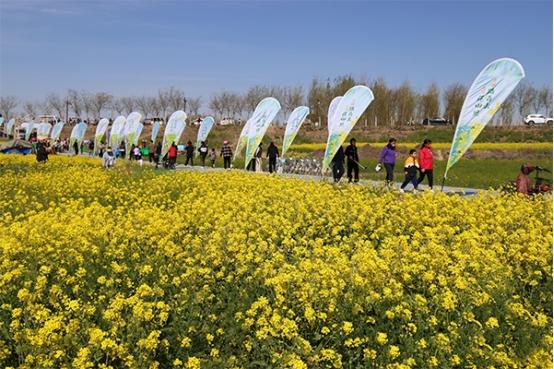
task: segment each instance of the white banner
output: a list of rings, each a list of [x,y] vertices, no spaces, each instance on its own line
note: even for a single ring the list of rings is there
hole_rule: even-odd
[[[138,112],[133,112],[129,114],[126,120],[125,129],[126,149],[126,153],[130,152],[131,145],[135,143],[135,140],[138,140],[138,129],[140,122],[141,116]]]
[[[166,126],[163,139],[162,148],[162,152],[161,154],[162,158],[166,155],[172,143],[178,144],[180,137],[186,126],[186,120],[187,116],[185,112],[181,111],[175,111],[171,116]]]
[[[292,143],[306,117],[309,113],[309,108],[305,106],[300,106],[295,109],[291,114],[288,119],[284,137],[283,141],[283,145],[281,155],[283,157]]]
[[[108,118],[104,118],[99,121],[99,122],[96,129],[94,140],[94,149],[93,153],[96,154],[98,151],[98,147],[101,141],[101,140],[105,133],[107,129],[109,122]]]
[[[251,121],[252,123],[252,118],[250,118],[246,123],[243,128],[240,135],[237,143],[237,147],[235,151],[235,154],[233,158],[233,161],[237,158],[239,154],[243,147],[245,147],[248,141],[248,135],[250,127]]]
[[[331,102],[328,112],[328,130],[329,134],[330,134],[332,127],[333,121],[336,111],[337,108],[339,104],[342,99],[342,96],[336,96]]]
[[[205,140],[215,123],[214,119],[211,117],[207,117],[202,120],[198,133],[197,139],[196,148],[200,148],[201,142]],[[195,149],[196,153],[195,157],[198,157],[199,151]]]
[[[444,176],[446,179],[447,172],[463,155],[471,145],[499,108],[504,101],[525,75],[524,71],[520,63],[515,60],[507,58],[502,58],[494,61],[485,67],[475,80],[469,90],[463,105],[457,125],[449,157]]]
[[[333,122],[331,126],[322,168],[324,173],[329,166],[333,157],[351,130],[365,110],[373,100],[374,96],[371,90],[365,86],[355,86],[346,92],[337,107],[333,118]]]
[[[279,103],[275,98],[269,97],[262,100],[258,105],[253,115],[252,121],[250,125],[245,160],[245,169],[252,158],[256,149],[263,138],[268,127],[273,119],[281,108]]]

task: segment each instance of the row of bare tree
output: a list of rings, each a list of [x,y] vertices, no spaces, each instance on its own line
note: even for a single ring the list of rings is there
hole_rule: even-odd
[[[370,82],[364,75],[357,80],[351,76],[341,76],[331,80],[313,79],[305,97],[304,86],[261,86],[257,85],[250,87],[246,93],[225,90],[211,95],[207,107],[218,117],[228,116],[236,118],[251,115],[258,103],[265,97],[275,97],[281,104],[283,113],[286,118],[297,106],[306,105],[311,109],[308,119],[321,125],[327,125],[327,110],[333,97],[342,95],[353,86],[362,84],[371,88],[375,98],[359,120],[364,125],[400,125],[415,121],[420,122],[423,118],[441,116],[456,122],[459,116],[468,88],[460,83],[455,83],[447,87],[442,93],[436,83],[431,83],[424,93],[417,92],[407,80],[399,87],[389,87],[382,77]],[[6,117],[14,116],[14,108],[21,106],[26,114],[30,113],[48,115],[56,114],[60,117],[91,117],[97,120],[109,111],[111,116],[128,114],[133,111],[140,111],[144,117],[161,117],[165,119],[175,110],[184,110],[193,118],[199,116],[199,111],[203,104],[202,97],[187,99],[184,90],[172,86],[168,88],[159,88],[157,96],[134,96],[117,98],[106,92],[91,93],[86,91],[68,90],[65,97],[51,91],[42,101],[34,102],[26,101],[22,103],[14,96],[0,96],[0,112]],[[520,123],[525,115],[532,113],[541,113],[552,116],[552,89],[546,85],[538,89],[523,80],[505,101],[493,119],[496,125],[510,125],[514,122]]]

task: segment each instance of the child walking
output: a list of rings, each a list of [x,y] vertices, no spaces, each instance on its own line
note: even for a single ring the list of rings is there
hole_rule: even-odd
[[[215,151],[215,147],[214,149],[213,147],[208,155],[211,163],[211,167],[214,168],[215,168],[215,161],[217,156]]]
[[[405,162],[404,166],[405,180],[402,184],[400,188],[400,192],[404,194],[404,189],[410,181],[413,185],[415,190],[417,190],[418,184],[417,176],[417,172],[419,169],[419,164],[416,158],[417,155],[416,150],[412,149],[409,153],[409,155]]]

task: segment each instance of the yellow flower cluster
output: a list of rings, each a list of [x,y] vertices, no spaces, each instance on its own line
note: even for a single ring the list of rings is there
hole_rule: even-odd
[[[451,193],[400,195],[364,185],[352,186],[231,171],[157,173],[150,169],[102,170],[99,159],[56,157],[41,165],[33,157],[3,156],[0,172],[0,330],[0,368],[250,368],[254,367],[311,368],[530,367],[547,368],[552,362],[552,198],[484,193],[466,199]]]

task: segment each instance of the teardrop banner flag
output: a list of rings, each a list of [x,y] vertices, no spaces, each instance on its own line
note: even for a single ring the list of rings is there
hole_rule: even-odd
[[[365,110],[373,100],[374,96],[372,92],[367,86],[355,86],[346,92],[337,107],[334,116],[332,125],[330,129],[326,150],[322,166],[322,174],[329,168],[332,159],[335,154],[344,141],[351,130]]]
[[[30,123],[29,122],[26,128],[25,136],[25,140],[28,141],[31,133],[35,126],[33,122]]]
[[[41,123],[36,127],[37,129],[37,139],[45,139],[49,136],[52,125],[49,123]]]
[[[291,114],[288,119],[284,137],[283,141],[283,145],[282,149],[281,156],[284,157],[286,152],[292,143],[306,117],[309,113],[309,108],[305,106],[300,106],[295,109]]]
[[[12,135],[13,128],[15,123],[15,119],[13,118],[9,120],[7,124],[7,128],[6,130],[8,135]]]
[[[2,117],[0,117],[0,126],[1,128],[4,123],[4,118]]]
[[[134,141],[132,142],[134,145],[138,145],[138,142],[143,129],[143,125],[142,123],[138,123],[136,130],[136,134],[134,138]]]
[[[50,145],[53,146],[55,142],[59,137],[61,133],[64,123],[63,121],[59,122],[53,127],[51,134],[51,138]]]
[[[199,148],[201,144],[201,142],[205,140],[207,137],[210,131],[215,123],[214,119],[211,117],[207,117],[202,120],[198,133],[196,147]],[[199,152],[195,149],[196,153],[195,157],[198,157]]]
[[[96,155],[98,146],[107,129],[109,122],[108,118],[104,118],[99,121],[99,122],[97,126],[95,134],[94,143],[93,155]]]
[[[79,124],[75,125],[71,133],[70,138],[70,148],[71,146],[71,149],[76,141],[79,148],[84,138],[84,135],[87,129],[87,124],[83,122],[79,123]]]
[[[153,126],[151,137],[151,139],[154,143],[155,142],[160,126],[160,122],[158,121],[156,121]]]
[[[342,99],[342,96],[337,96],[331,101],[328,112],[328,129],[329,135],[333,124],[333,120],[336,112],[336,109]]]
[[[129,153],[131,145],[135,143],[135,136],[137,136],[137,132],[141,117],[141,113],[133,112],[129,114],[126,120],[125,129],[126,152]]]
[[[6,127],[6,131],[8,135],[14,134],[13,133],[13,127],[15,124],[15,119],[13,118],[8,121],[8,126]]]
[[[502,58],[494,61],[487,65],[474,81],[468,92],[462,108],[454,136],[444,176],[446,180],[448,170],[459,160],[471,145],[499,108],[504,101],[525,75],[524,71],[520,63],[515,60],[508,58]]]
[[[166,126],[163,139],[161,157],[163,158],[167,153],[171,144],[179,142],[180,137],[186,126],[186,120],[187,116],[184,112],[179,110],[173,113],[170,118]]]
[[[281,108],[279,103],[275,98],[269,97],[262,100],[258,105],[253,115],[252,121],[249,128],[248,139],[245,158],[245,169],[252,158],[256,149],[263,138],[268,127],[278,112]]]
[[[113,148],[114,153],[115,151],[119,146],[119,136],[121,129],[125,126],[126,118],[122,116],[118,116],[112,124],[111,131],[110,129],[109,146]]]
[[[237,147],[235,151],[235,154],[233,158],[233,161],[237,158],[239,154],[243,147],[245,147],[248,141],[248,134],[251,122],[252,122],[252,118],[250,118],[246,123],[243,128],[240,135],[237,143]]]

